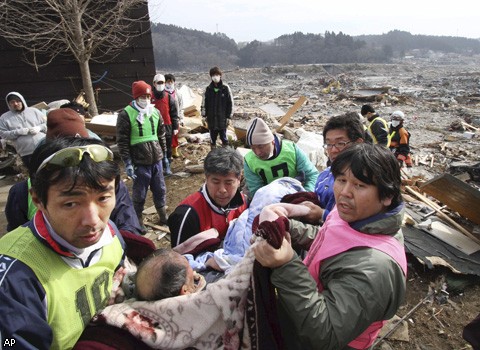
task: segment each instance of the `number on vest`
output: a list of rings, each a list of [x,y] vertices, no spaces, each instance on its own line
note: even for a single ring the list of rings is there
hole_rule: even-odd
[[[84,326],[87,326],[96,311],[99,310],[105,306],[108,300],[110,294],[108,289],[109,273],[106,271],[104,271],[96,278],[90,289],[90,299],[87,295],[87,287],[85,286],[77,290],[75,304],[76,302],[76,308],[80,315]],[[91,309],[92,300],[93,302],[94,310]]]

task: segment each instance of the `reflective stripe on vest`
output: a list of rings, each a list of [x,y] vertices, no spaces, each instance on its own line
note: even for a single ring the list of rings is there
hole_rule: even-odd
[[[310,273],[317,283],[317,287],[319,292],[323,291],[323,286],[320,280],[321,265],[324,260],[357,247],[368,247],[379,250],[394,259],[401,268],[405,275],[407,271],[407,264],[404,246],[393,237],[385,235],[379,235],[365,234],[352,229],[349,224],[340,218],[336,206],[330,213],[322,226],[315,239],[304,262]],[[364,349],[368,347],[373,343],[380,331],[386,321],[376,321],[369,326],[366,330],[347,345],[356,349]]]
[[[262,160],[257,157],[253,151],[248,152],[245,157],[245,161],[252,172],[258,175],[262,178],[264,185],[266,185],[279,178],[284,177],[290,177],[294,178],[297,174],[296,167],[296,155],[295,146],[293,142],[284,139],[281,143],[281,149],[279,154],[274,159],[268,160]]]
[[[371,129],[371,127],[376,120],[379,119],[382,123],[384,126],[385,131],[386,129],[387,135],[387,143],[386,147],[389,148],[391,140],[391,138],[389,134],[389,129],[387,123],[383,118],[377,117],[376,117],[369,123],[368,130],[369,135],[371,136],[374,144],[377,144],[378,142],[376,138]]]
[[[157,133],[160,115],[156,108],[153,109],[153,113],[150,115],[145,115],[143,125],[136,119],[139,113],[136,109],[129,105],[125,109],[129,117],[131,126],[130,145],[135,145],[141,143],[152,141],[158,141]]]
[[[0,249],[0,254],[4,254],[21,261],[31,268],[46,291],[47,313],[47,321],[53,332],[53,341],[50,349],[68,349],[73,347],[90,320],[97,312],[105,307],[109,298],[112,287],[112,281],[114,273],[122,258],[123,249],[119,240],[115,235],[113,242],[103,248],[102,255],[99,261],[93,265],[82,269],[75,269],[66,264],[62,257],[43,244],[32,233],[28,227],[20,227],[2,237],[2,245]]]

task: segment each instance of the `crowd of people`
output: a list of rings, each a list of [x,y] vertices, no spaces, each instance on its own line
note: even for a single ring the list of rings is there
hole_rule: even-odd
[[[189,195],[167,215],[165,176],[172,175],[170,164],[179,155],[178,132],[183,122],[183,104],[172,74],[155,74],[151,85],[142,80],[132,83],[132,101],[118,114],[116,139],[123,167],[115,160],[112,150],[97,136],[87,129],[80,109],[72,103],[44,114],[28,106],[20,93],[12,92],[5,97],[9,111],[0,117],[0,137],[13,141],[29,174],[28,179],[12,186],[5,209],[9,232],[0,238],[0,312],[7,321],[0,323],[1,338],[11,340],[21,349],[59,349],[78,348],[87,341],[91,349],[104,347],[104,340],[91,335],[93,316],[114,302],[112,296],[133,264],[133,297],[140,301],[153,302],[199,293],[228,275],[225,265],[235,265],[232,259],[220,260],[214,251],[226,251],[241,240],[240,256],[248,250],[267,274],[250,273],[276,292],[262,302],[270,324],[281,335],[265,348],[312,349],[366,349],[371,347],[385,322],[395,315],[405,296],[407,267],[401,227],[404,210],[400,187],[402,166],[411,167],[410,134],[404,127],[405,115],[399,110],[391,114],[389,123],[378,115],[371,105],[364,105],[360,111],[330,117],[323,129],[323,147],[328,156],[328,167],[320,172],[296,144],[277,135],[261,118],[253,118],[247,126],[246,145],[252,149],[243,157],[229,143],[226,132],[233,116],[233,95],[218,66],[208,71],[212,82],[206,87],[201,109],[204,125],[209,128],[211,149],[204,161],[205,182],[199,190]],[[143,211],[149,188],[161,223],[169,226],[172,247],[159,250],[144,236]],[[123,328],[108,344],[125,342],[133,335]],[[279,197],[263,192],[275,186],[288,187],[287,194]],[[134,181],[130,192],[121,180],[121,168]],[[240,224],[255,202],[260,203],[247,225]],[[206,256],[201,265],[192,263],[199,256]],[[138,322],[146,322],[147,316],[141,315]]]

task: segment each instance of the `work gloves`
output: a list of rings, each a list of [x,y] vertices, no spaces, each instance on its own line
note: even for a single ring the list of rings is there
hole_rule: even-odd
[[[17,135],[21,136],[23,135],[27,135],[29,132],[29,128],[20,128],[22,129],[17,129]]]
[[[41,131],[41,127],[40,126],[36,126],[34,127],[33,127],[29,129],[29,133],[33,135],[37,134]]]
[[[135,180],[137,176],[135,175],[134,168],[131,162],[127,162],[125,167],[126,171],[128,177],[133,178],[131,179]]]

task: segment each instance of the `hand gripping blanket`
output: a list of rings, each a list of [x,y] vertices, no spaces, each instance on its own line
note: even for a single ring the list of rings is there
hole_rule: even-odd
[[[131,299],[122,303],[109,306],[94,318],[94,323],[103,323],[124,329],[145,343],[152,348],[161,349],[181,349],[192,347],[199,349],[240,349],[242,340],[241,340],[248,290],[255,258],[250,248],[244,258],[225,278],[214,283],[207,285],[205,289],[197,293],[175,297],[153,302],[137,301]],[[244,344],[245,349],[251,347]],[[249,342],[248,337],[243,342]]]

